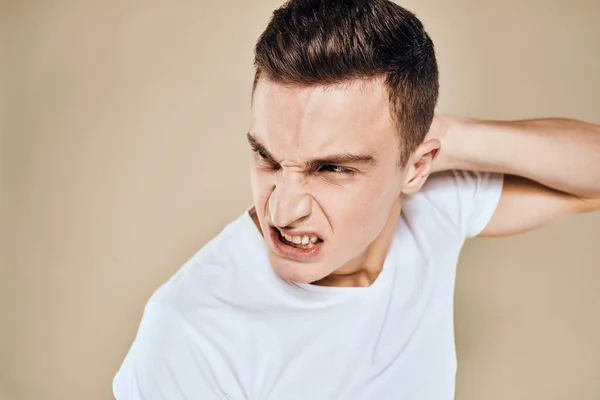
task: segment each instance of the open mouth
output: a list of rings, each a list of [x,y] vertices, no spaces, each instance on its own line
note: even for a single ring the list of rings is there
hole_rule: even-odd
[[[281,232],[277,228],[275,230],[279,239],[283,244],[300,249],[309,250],[314,248],[318,246],[318,245],[324,241],[315,235],[310,235],[294,236],[285,234]]]

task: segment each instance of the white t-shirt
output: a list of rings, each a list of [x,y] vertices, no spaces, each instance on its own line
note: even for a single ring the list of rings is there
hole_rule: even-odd
[[[398,226],[381,273],[371,287],[324,287],[306,284],[291,284],[280,279],[271,268],[263,239],[247,212],[231,223],[187,262],[170,280],[158,289],[147,303],[137,336],[113,382],[116,400],[208,400],[212,399],[255,400],[379,400],[392,399],[447,400],[454,398],[456,363],[453,318],[453,303],[456,265],[464,240],[480,233],[487,224],[498,202],[502,186],[502,175],[461,171],[449,171],[431,176],[421,191],[405,200]]]

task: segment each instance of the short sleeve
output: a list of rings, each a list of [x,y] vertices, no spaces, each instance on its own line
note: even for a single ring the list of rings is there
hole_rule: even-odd
[[[485,228],[493,216],[501,196],[504,178],[503,174],[484,172],[453,170],[432,175],[421,190],[422,194],[432,203],[439,217],[443,218],[453,226],[463,238],[469,238],[479,235]]]
[[[219,400],[231,398],[219,387],[211,361],[206,354],[200,353],[196,347],[190,344],[190,337],[186,333],[185,321],[173,310],[151,300],[147,305],[136,337],[113,381],[113,393],[116,400],[183,400],[202,399]]]

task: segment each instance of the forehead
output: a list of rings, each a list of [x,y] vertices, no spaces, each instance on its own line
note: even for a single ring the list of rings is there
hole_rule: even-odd
[[[388,92],[380,80],[358,80],[335,86],[312,86],[284,85],[261,78],[256,87],[253,99],[251,132],[262,143],[276,154],[286,158],[314,157],[332,152],[370,150],[376,154],[392,148],[397,149],[398,137],[389,111]]]

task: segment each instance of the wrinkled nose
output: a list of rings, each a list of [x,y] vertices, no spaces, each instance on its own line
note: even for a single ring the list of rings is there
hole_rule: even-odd
[[[277,227],[284,228],[292,225],[296,222],[310,215],[311,209],[311,201],[310,197],[305,191],[303,187],[303,177],[301,173],[285,171],[276,184],[268,203],[268,207],[271,223]]]

